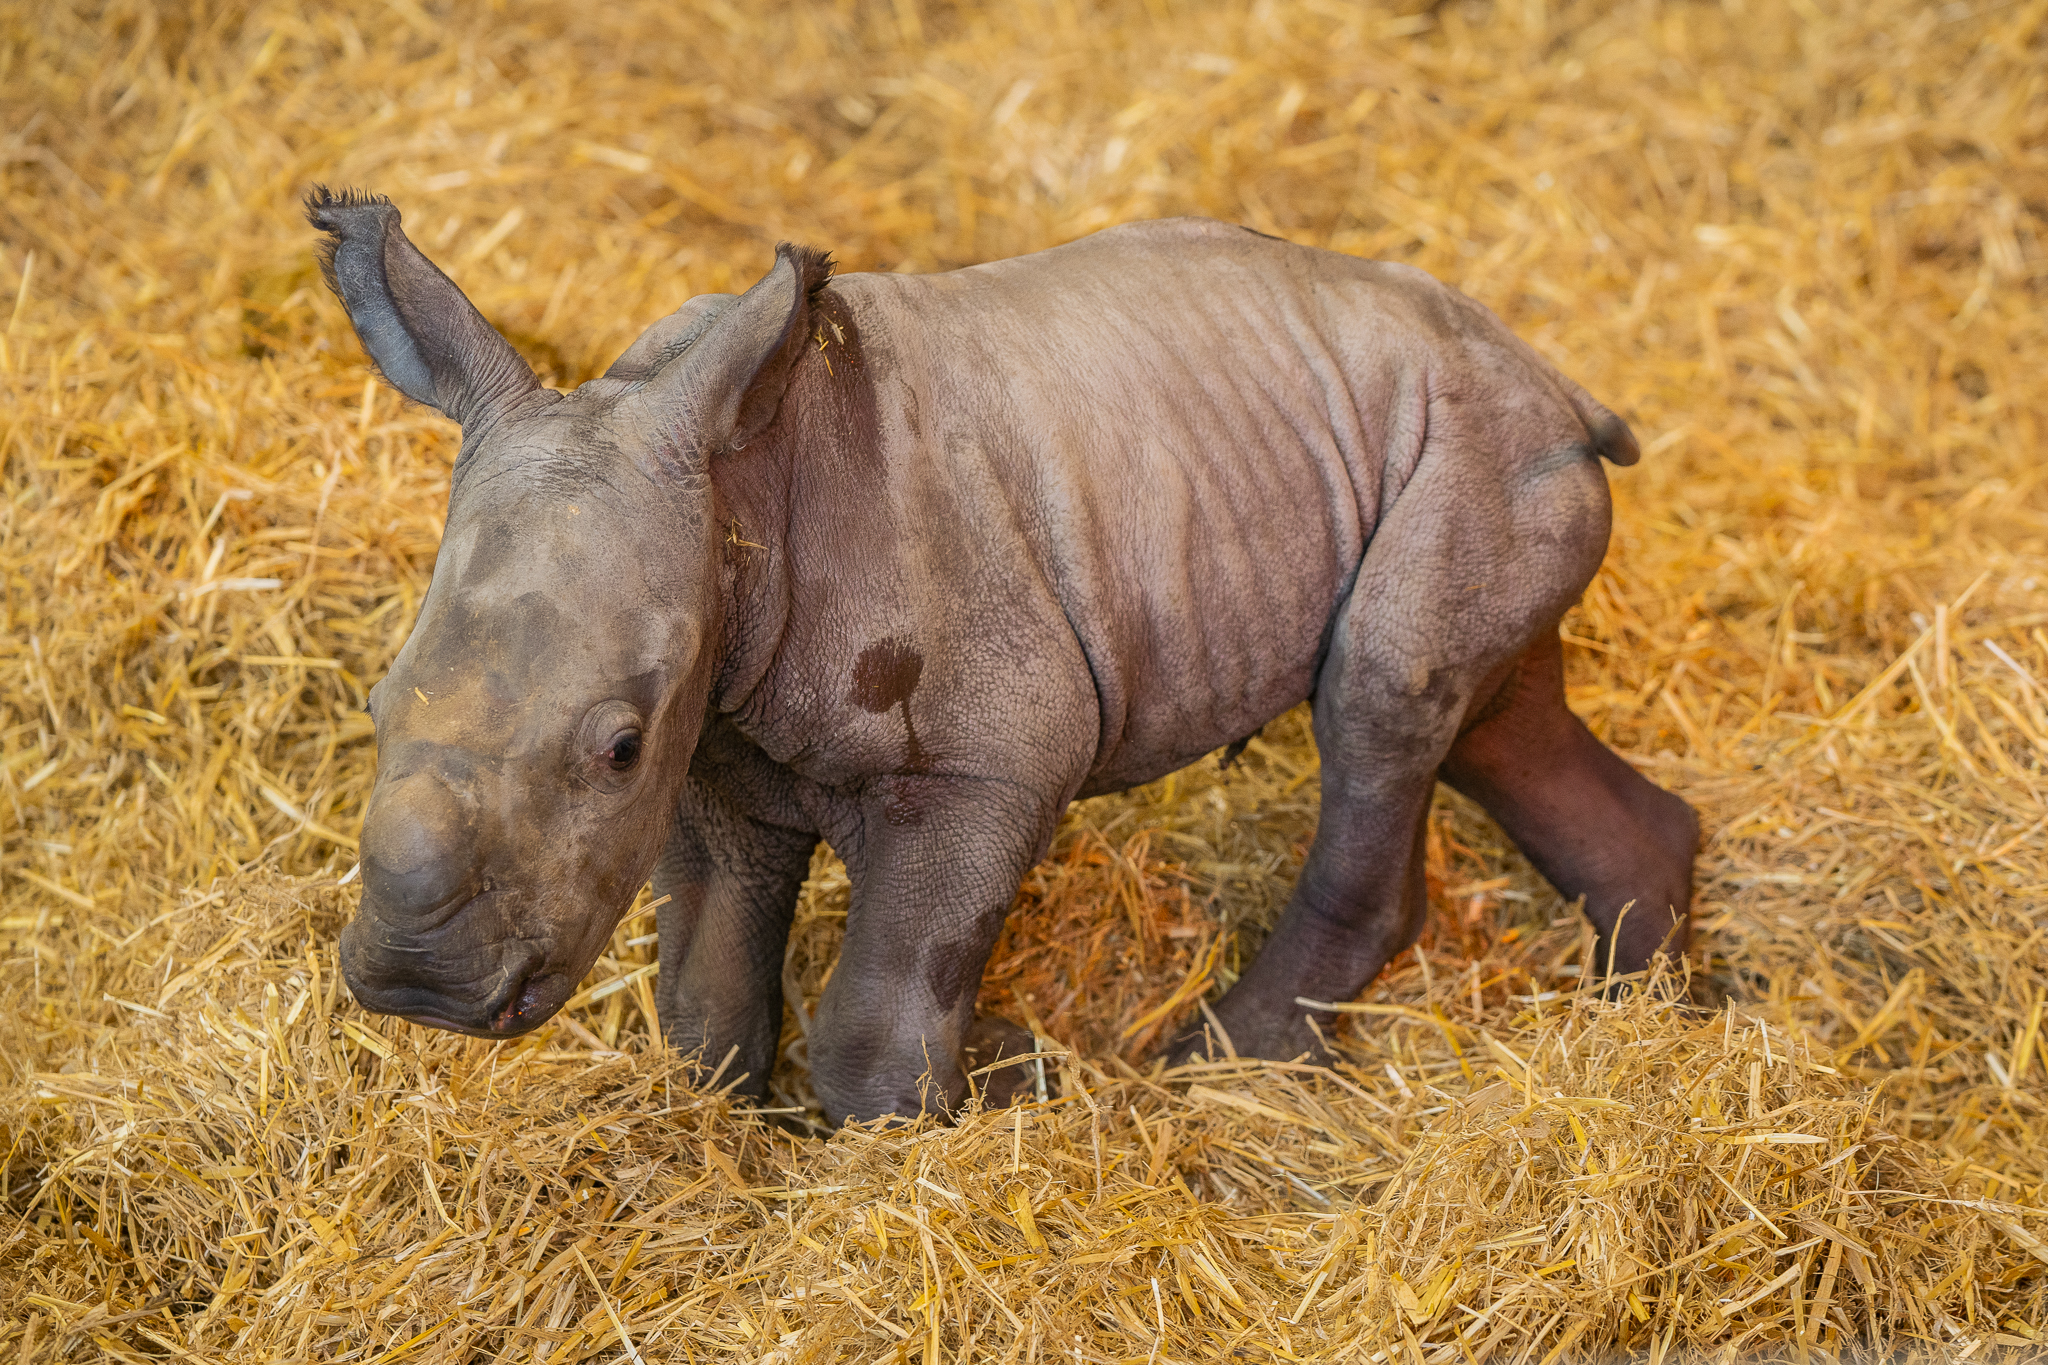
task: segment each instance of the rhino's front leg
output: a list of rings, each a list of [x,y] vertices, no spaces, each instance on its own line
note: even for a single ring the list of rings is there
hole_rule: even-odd
[[[951,1110],[965,1099],[969,1088],[960,1060],[982,973],[1022,877],[1050,840],[1063,800],[1009,782],[901,775],[876,781],[862,798],[854,827],[834,840],[847,861],[853,887],[844,946],[820,1003],[810,1046],[813,1084],[831,1122]]]
[[[652,880],[656,898],[669,897],[656,911],[660,962],[656,997],[664,1039],[678,1050],[699,1055],[699,1074],[706,1077],[733,1053],[720,1078],[721,1083],[742,1077],[736,1093],[758,1099],[765,1095],[782,1023],[781,970],[796,901],[818,838],[815,834],[766,823],[743,814],[694,777],[686,783],[674,829]]]

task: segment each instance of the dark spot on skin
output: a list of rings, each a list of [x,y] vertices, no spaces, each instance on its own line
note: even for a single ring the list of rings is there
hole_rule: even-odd
[[[927,988],[942,1010],[951,1010],[967,992],[971,985],[978,986],[978,980],[969,981],[971,974],[964,968],[971,959],[973,944],[939,943],[932,945],[924,965]]]
[[[904,640],[892,637],[865,648],[855,662],[850,699],[870,713],[880,714],[906,701],[918,685],[922,669],[922,656]]]
[[[1417,698],[1418,702],[1427,706],[1434,715],[1440,719],[1463,711],[1469,700],[1461,692],[1456,671],[1448,668],[1430,668],[1428,672],[1428,681]]]
[[[889,638],[866,647],[855,661],[849,699],[869,713],[880,715],[900,705],[906,733],[906,770],[917,773],[929,772],[930,762],[916,735],[910,714],[909,700],[918,685],[922,670],[922,656],[905,639]],[[914,823],[914,819],[898,820],[891,807],[884,810],[892,823]]]
[[[985,960],[986,952],[982,945],[992,944],[1008,914],[1008,904],[999,904],[983,910],[969,933],[956,939],[931,942],[923,965],[926,982],[934,1000],[945,1010],[950,1010],[979,989],[981,976],[978,964]]]

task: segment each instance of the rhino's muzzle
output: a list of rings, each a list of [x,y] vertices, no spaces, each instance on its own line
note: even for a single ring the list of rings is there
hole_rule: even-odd
[[[561,924],[581,903],[547,850],[506,832],[505,795],[488,766],[460,747],[417,741],[392,746],[391,766],[374,791],[361,839],[362,894],[356,915],[341,936],[341,967],[352,993],[366,1009],[473,1036],[504,1039],[526,1033],[550,1019],[571,996],[583,972],[573,964],[579,937]],[[550,890],[537,898],[527,883],[536,880]]]
[[[379,789],[365,823],[362,844],[363,898],[355,919],[343,930],[341,959],[344,976],[359,1003],[367,1009],[470,1034],[499,1037],[514,1022],[533,1013],[521,1007],[542,954],[517,940],[493,944],[479,939],[489,909],[471,814],[472,806],[434,771],[417,771]]]
[[[509,1037],[528,1031],[550,1018],[572,993],[574,982],[545,968],[545,953],[538,943],[511,938],[482,949],[443,949],[391,929],[387,921],[367,908],[344,928],[341,938],[342,975],[359,1004],[372,1012],[398,1015],[416,1022],[481,1037]]]

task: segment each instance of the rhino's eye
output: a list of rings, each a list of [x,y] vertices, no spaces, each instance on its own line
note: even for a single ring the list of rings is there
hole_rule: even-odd
[[[637,780],[629,774],[638,766],[644,744],[645,718],[637,708],[620,698],[599,702],[585,715],[571,744],[570,755],[576,779],[597,791],[612,794],[626,792]]]

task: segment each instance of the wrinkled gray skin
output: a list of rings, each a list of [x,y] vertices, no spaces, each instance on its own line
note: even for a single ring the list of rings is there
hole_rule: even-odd
[[[333,278],[366,348],[392,384],[462,424],[445,537],[416,629],[372,697],[381,764],[362,837],[362,907],[341,941],[346,980],[364,1006],[487,1037],[528,1031],[562,1006],[651,872],[661,906],[658,1000],[665,1037],[762,1094],[780,1026],[780,968],[798,887],[820,837],[843,856],[854,886],[843,949],[809,1037],[814,1086],[834,1121],[955,1105],[968,1093],[960,1059],[986,957],[1026,869],[1043,856],[1068,801],[1149,781],[1243,736],[1308,697],[1321,756],[1321,829],[1270,941],[1213,1012],[1239,1055],[1321,1058],[1330,1015],[1295,1003],[1353,998],[1421,929],[1423,820],[1438,777],[1481,802],[1566,897],[1585,896],[1603,961],[1633,972],[1685,944],[1695,818],[1596,740],[1564,706],[1557,624],[1602,561],[1611,515],[1601,459],[1635,460],[1627,428],[1470,300],[1415,270],[1310,250],[1211,222],[1184,219],[1118,227],[1059,249],[946,274],[832,277],[819,254],[789,248],[746,295],[697,297],[653,327],[599,380],[551,392],[402,233],[387,202],[320,192],[308,204],[333,249]],[[1176,1040],[1175,1058],[1224,1044],[1199,1031]]]

